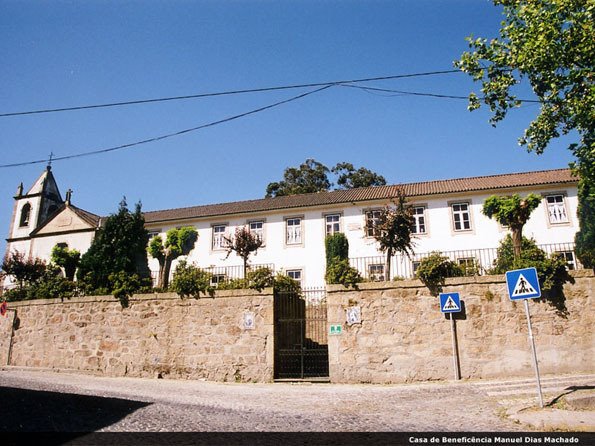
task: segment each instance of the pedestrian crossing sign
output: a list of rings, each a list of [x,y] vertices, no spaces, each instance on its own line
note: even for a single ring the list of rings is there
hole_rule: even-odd
[[[535,267],[516,270],[506,272],[506,279],[509,297],[512,300],[516,300],[541,297],[541,293],[537,273]]]
[[[442,313],[452,313],[461,311],[461,306],[460,297],[459,293],[442,293],[439,295],[440,299],[440,308]]]

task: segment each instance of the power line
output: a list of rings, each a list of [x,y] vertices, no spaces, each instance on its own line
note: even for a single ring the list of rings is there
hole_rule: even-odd
[[[327,84],[320,88],[265,106],[236,115],[194,127],[134,142],[97,150],[81,153],[57,157],[52,154],[50,157],[52,162],[57,161],[94,155],[116,151],[166,139],[228,122],[260,112],[288,103],[325,90],[336,84]],[[41,160],[37,160],[25,162],[0,165],[0,168],[5,168],[45,163],[49,161],[47,158]]]
[[[447,95],[443,94],[427,93],[406,91],[373,87],[360,86],[358,85],[341,84],[338,86],[355,88],[367,91],[373,91],[390,93],[394,93],[398,96],[406,95],[415,96],[420,96],[438,98],[452,99],[463,100],[467,100],[470,98],[467,96]],[[529,103],[542,103],[538,100],[520,99],[515,99],[520,102]],[[483,100],[483,97],[478,97],[478,100]]]
[[[418,77],[456,73],[460,73],[460,70],[446,70],[442,71],[437,71],[387,76],[349,80],[335,81],[319,83],[312,83],[282,86],[227,91],[179,96],[126,101],[110,103],[78,106],[46,109],[16,112],[0,113],[0,117],[4,117],[51,113],[81,110],[114,107],[143,104],[210,97],[241,94],[303,88],[322,87],[322,86],[355,83],[359,83],[383,80],[390,80],[404,78]]]

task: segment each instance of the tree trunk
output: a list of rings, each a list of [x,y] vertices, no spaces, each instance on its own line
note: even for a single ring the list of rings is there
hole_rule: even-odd
[[[390,250],[387,250],[386,264],[385,269],[385,281],[390,281],[391,279],[391,264],[392,250],[388,249]]]
[[[248,259],[249,258],[245,257],[243,259],[243,278],[246,279],[247,279],[248,260]]]
[[[170,259],[166,258],[164,262],[164,265],[162,269],[160,281],[161,281],[161,288],[166,289],[168,289],[167,288],[169,284],[169,277],[172,261],[174,259],[168,258]]]
[[[511,226],[512,236],[513,248],[514,256],[515,260],[516,260],[520,259],[522,247],[522,226],[518,227],[514,226],[516,227]]]

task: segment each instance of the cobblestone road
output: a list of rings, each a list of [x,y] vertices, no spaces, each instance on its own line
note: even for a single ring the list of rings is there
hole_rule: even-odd
[[[0,371],[0,399],[5,413],[14,415],[1,421],[0,430],[34,431],[43,430],[74,431],[318,431],[516,431],[528,429],[498,415],[503,411],[496,398],[489,395],[484,385],[477,385],[473,382],[412,384],[383,386],[365,385],[303,384],[278,383],[274,384],[230,384],[190,381],[103,377],[13,369]]]

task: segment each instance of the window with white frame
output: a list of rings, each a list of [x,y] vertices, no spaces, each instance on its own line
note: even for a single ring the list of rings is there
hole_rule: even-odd
[[[417,234],[425,234],[426,232],[425,209],[425,207],[421,206],[411,207],[411,209],[414,222],[412,229],[412,233]]]
[[[421,261],[412,261],[412,270],[414,277],[416,273],[421,264]]]
[[[216,250],[225,248],[225,242],[224,237],[226,234],[226,225],[216,225],[212,227],[212,249]]]
[[[216,287],[220,284],[225,283],[227,279],[225,274],[213,274],[211,277],[210,282],[212,286]]]
[[[368,276],[369,280],[374,281],[384,281],[385,279],[384,272],[384,268],[385,268],[384,264],[371,264],[369,265],[368,266]]]
[[[547,207],[549,218],[549,222],[552,224],[568,223],[568,218],[565,205],[564,199],[564,195],[560,194],[546,196]]]
[[[379,209],[373,209],[375,210],[370,210],[365,213],[366,219],[365,232],[366,230],[366,236],[373,237],[380,234],[377,228],[377,226],[379,223],[382,211]]]
[[[302,270],[300,269],[294,269],[290,270],[287,270],[286,275],[297,282],[301,285],[302,279]]]
[[[148,236],[149,240],[157,236],[161,233],[161,230],[159,229],[155,229],[153,230],[149,230],[148,232]]]
[[[249,231],[254,235],[264,242],[264,221],[260,220],[261,221],[253,221],[249,222]]]
[[[569,270],[575,270],[576,268],[576,262],[575,258],[574,253],[573,251],[559,251],[554,254],[566,262],[566,265]]]
[[[290,245],[301,244],[302,242],[302,219],[298,217],[290,218],[286,219],[286,244]]]
[[[455,203],[451,204],[452,213],[453,217],[454,229],[456,231],[462,231],[471,230],[471,224],[469,207],[469,203],[465,202]]]
[[[330,214],[325,216],[325,220],[326,234],[328,236],[341,232],[340,229],[340,214]]]
[[[459,266],[463,269],[464,274],[469,276],[472,275],[479,275],[478,267],[478,263],[474,257],[467,257],[465,258],[457,258],[457,262]]]

